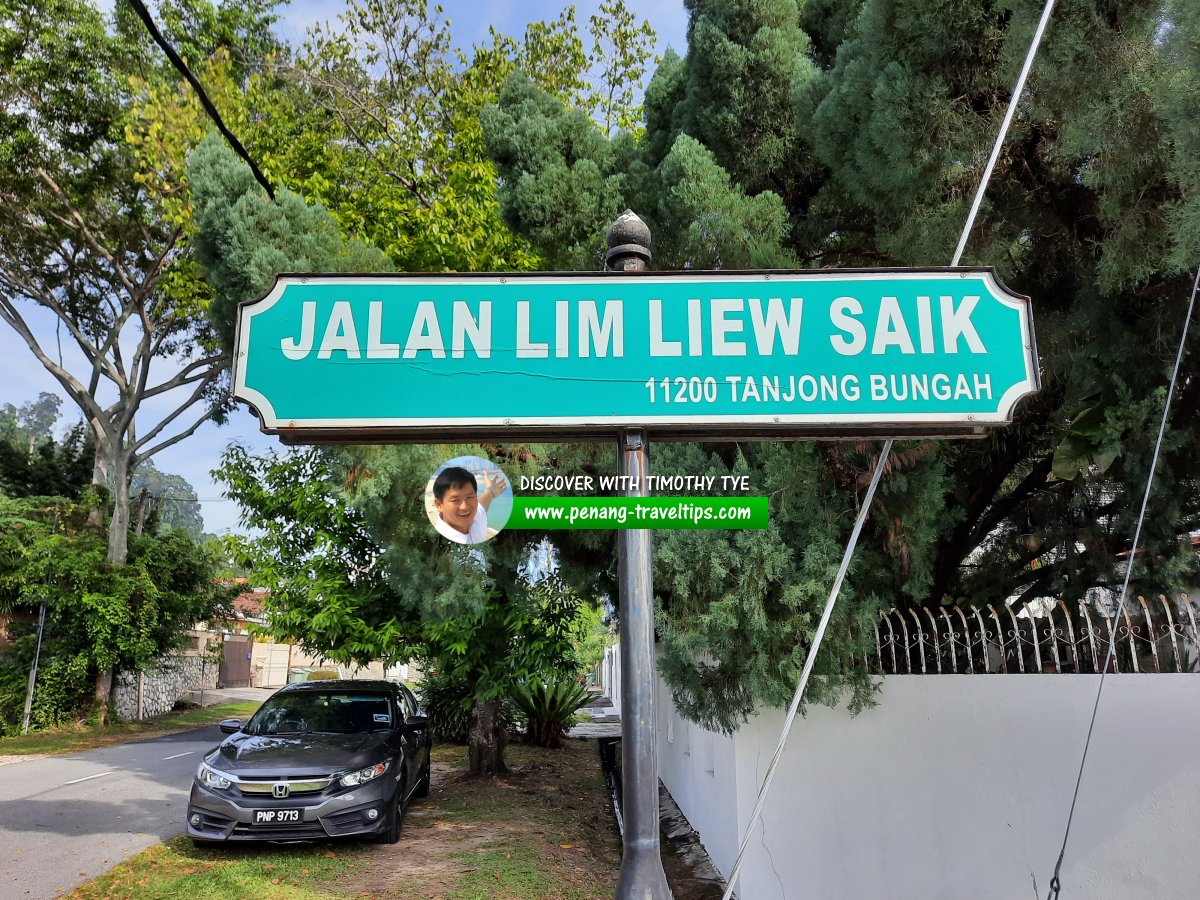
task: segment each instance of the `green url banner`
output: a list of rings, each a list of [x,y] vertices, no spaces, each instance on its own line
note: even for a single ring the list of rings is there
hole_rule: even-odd
[[[638,529],[683,530],[716,529],[766,529],[768,525],[768,497],[562,497],[544,498],[516,497],[506,529],[536,530],[547,529]]]

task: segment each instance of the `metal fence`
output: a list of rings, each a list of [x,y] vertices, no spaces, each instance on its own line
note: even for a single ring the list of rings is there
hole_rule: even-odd
[[[875,655],[864,659],[869,670],[880,674],[1099,673],[1115,631],[1116,645],[1109,672],[1197,672],[1200,668],[1200,631],[1196,628],[1200,613],[1185,593],[1173,599],[1166,598],[1126,600],[1118,612],[1116,602],[1031,601],[1022,607],[999,605],[893,609],[881,614],[875,629]]]

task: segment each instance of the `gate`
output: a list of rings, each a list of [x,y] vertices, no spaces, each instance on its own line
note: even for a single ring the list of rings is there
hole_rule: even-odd
[[[250,687],[252,639],[249,635],[226,635],[223,646],[224,654],[220,664],[218,679],[218,687]]]

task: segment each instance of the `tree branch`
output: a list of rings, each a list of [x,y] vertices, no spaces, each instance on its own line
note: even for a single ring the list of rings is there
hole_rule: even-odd
[[[218,407],[214,406],[208,408],[189,428],[134,456],[134,464],[138,465],[165,449],[191,436],[205,422],[213,418],[217,412]],[[160,430],[163,422],[152,432],[140,440],[137,446],[144,444],[151,435]],[[181,412],[185,407],[181,407],[177,412]]]
[[[71,203],[69,199],[52,177],[43,168],[39,167],[35,170],[67,210],[69,218],[56,217],[65,225],[74,224],[88,245],[111,265],[115,274],[131,295],[135,293],[134,287],[124,270],[123,266],[108,249],[98,241],[80,214]]]
[[[209,373],[191,374],[198,369],[208,366],[214,366],[218,372],[228,367],[229,358],[227,354],[221,353],[191,362],[170,379],[150,388],[145,389],[142,393],[143,399],[159,395],[174,389],[201,379],[209,377]]]
[[[13,292],[21,294],[52,312],[68,329],[80,350],[95,365],[103,362],[104,374],[120,386],[119,374],[111,366],[103,355],[103,351],[95,346],[87,336],[83,333],[61,305],[52,295],[40,289],[17,273],[0,266],[0,281],[4,282]]]
[[[7,297],[0,296],[0,321],[4,321],[19,334],[36,357],[64,388],[72,400],[89,414],[92,418],[103,419],[105,414],[94,398],[74,376],[47,355],[19,312]]]
[[[203,395],[206,389],[220,374],[225,368],[213,366],[198,382],[188,398],[144,435],[132,444],[135,451],[152,440],[158,435],[172,422],[198,401]],[[140,455],[143,460],[162,448],[159,447]],[[167,446],[175,442],[176,438],[162,445]],[[207,415],[211,415],[215,411],[215,407],[210,409]],[[192,427],[193,432],[196,426]]]

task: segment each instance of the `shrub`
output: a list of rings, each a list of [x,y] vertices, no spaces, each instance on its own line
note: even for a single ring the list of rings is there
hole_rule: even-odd
[[[586,687],[576,681],[568,681],[547,683],[536,681],[525,684],[516,685],[510,698],[526,719],[526,740],[537,745],[556,749],[562,747],[562,738],[574,720],[576,711],[590,699],[590,693]]]
[[[468,731],[471,720],[472,700],[465,678],[427,673],[417,692],[422,706],[429,717],[431,731],[436,741],[446,743],[465,744],[468,740]],[[506,698],[501,705],[501,725],[507,731],[513,731],[519,724],[519,713],[511,701]]]

